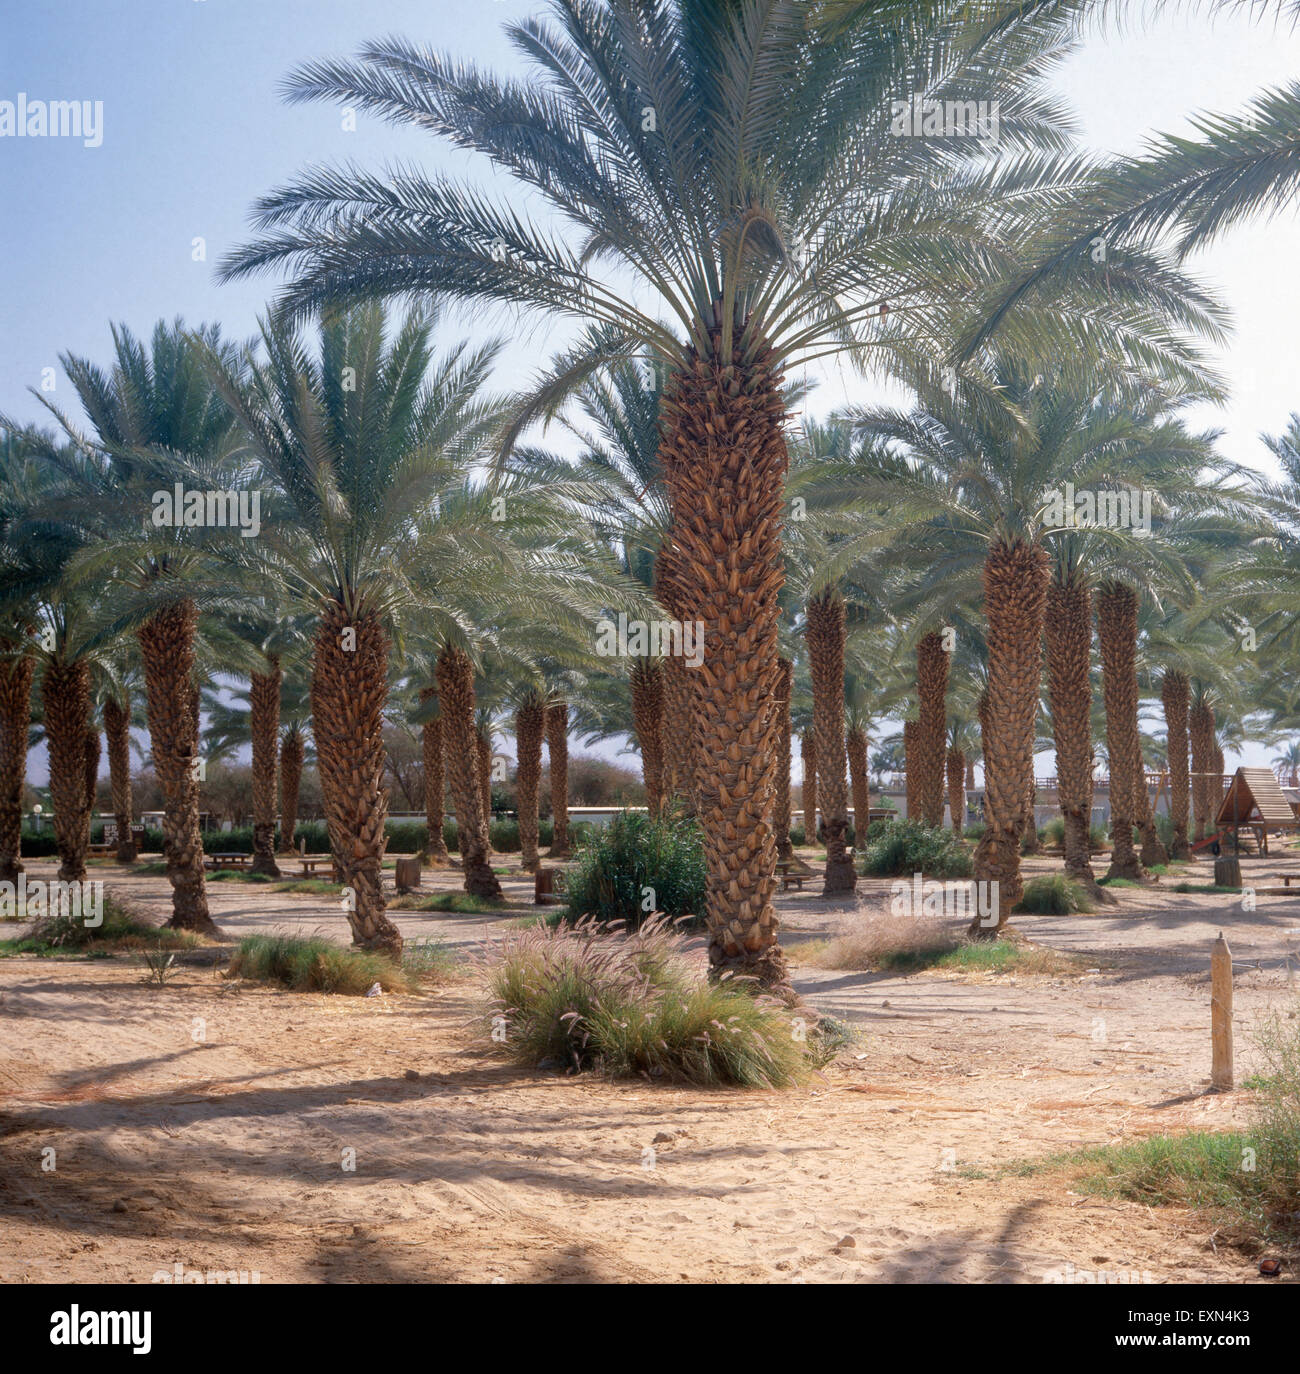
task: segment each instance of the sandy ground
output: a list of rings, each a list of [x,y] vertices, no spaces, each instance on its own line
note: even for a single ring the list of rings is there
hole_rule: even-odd
[[[808,1088],[782,1093],[700,1090],[645,1082],[613,1083],[517,1069],[494,1060],[473,1026],[481,984],[472,973],[431,994],[364,999],[295,994],[223,981],[215,968],[192,964],[163,989],[143,986],[136,961],[0,960],[0,1282],[147,1282],[162,1268],[257,1271],[261,1281],[922,1281],[1041,1282],[1069,1266],[1170,1282],[1252,1281],[1255,1262],[1212,1235],[1205,1217],[1081,1195],[1067,1168],[1021,1177],[993,1172],[1011,1162],[1159,1132],[1228,1128],[1245,1120],[1249,1094],[1209,1095],[1208,949],[1221,928],[1235,952],[1239,1078],[1250,1072],[1250,1025],[1265,1007],[1296,1008],[1290,970],[1300,957],[1300,897],[1263,897],[1250,914],[1235,899],[1168,892],[1169,880],[1091,916],[1017,918],[1030,939],[1095,960],[1099,971],[1074,978],[825,972],[796,962],[796,984],[815,1006],[854,1022],[864,1037]],[[222,883],[210,885],[212,912],[231,937],[276,927],[348,937],[335,900]],[[868,922],[888,902],[888,882],[865,881],[854,903],[792,893],[780,899],[788,948]],[[397,912],[407,939],[430,936],[466,953],[512,918]],[[98,868],[110,889],[163,917],[169,905],[165,880]],[[1247,882],[1300,871],[1300,858],[1247,861]],[[508,880],[507,893],[527,911],[532,880]],[[458,874],[425,875],[426,886],[455,887]],[[1204,862],[1186,876],[1209,881]]]

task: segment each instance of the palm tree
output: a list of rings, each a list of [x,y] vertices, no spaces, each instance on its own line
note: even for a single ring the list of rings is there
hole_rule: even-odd
[[[386,845],[383,724],[388,695],[388,663],[394,619],[417,598],[410,569],[421,556],[421,522],[432,517],[449,482],[460,484],[467,464],[499,423],[497,404],[481,390],[495,350],[461,348],[433,363],[433,318],[413,311],[389,336],[384,310],[373,305],[332,315],[321,324],[318,355],[310,355],[285,317],[268,320],[260,330],[264,357],[248,357],[242,374],[210,350],[204,352],[212,378],[239,424],[243,440],[274,488],[275,513],[248,556],[278,579],[287,600],[316,616],[311,673],[312,722],[331,848],[353,900],[347,908],[355,944],[401,955],[401,935],[385,913],[381,864]],[[439,695],[446,717],[448,692]]]
[[[223,264],[227,278],[289,263],[297,272],[286,298],[300,312],[363,295],[425,292],[470,301],[504,301],[609,327],[604,348],[580,347],[561,359],[521,426],[609,358],[652,349],[667,369],[660,450],[673,516],[662,592],[675,616],[704,622],[706,664],[692,679],[700,813],[706,842],[711,967],[785,983],[773,908],[775,844],[771,831],[785,446],[781,375],[791,359],[847,350],[860,356],[901,329],[944,336],[948,304],[1004,275],[1036,218],[1070,180],[1059,111],[1040,93],[1042,67],[1069,49],[1073,7],[1003,1],[977,9],[933,0],[812,7],[783,0],[557,0],[558,30],[531,18],[508,31],[539,72],[537,87],[501,82],[395,39],[368,44],[356,62],[314,62],[291,79],[291,98],[344,100],[397,122],[411,122],[486,157],[548,201],[570,233],[544,231],[465,186],[413,173],[312,172],[257,207],[264,236]],[[1002,141],[1022,155],[992,171],[974,141],[941,149],[895,135],[891,99],[920,72],[927,96],[1000,101]]]

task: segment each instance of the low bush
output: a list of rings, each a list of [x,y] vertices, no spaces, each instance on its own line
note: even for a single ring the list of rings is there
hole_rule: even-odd
[[[386,991],[406,991],[407,977],[391,958],[379,953],[340,946],[325,938],[317,936],[302,937],[276,933],[246,937],[240,943],[230,963],[227,976],[280,984],[294,991],[311,991],[363,996],[376,982]]]
[[[917,873],[936,878],[967,878],[972,871],[971,856],[960,840],[947,828],[929,826],[914,818],[884,823],[880,833],[866,842],[858,870],[865,875],[882,876],[911,875]],[[869,838],[874,825],[867,830]]]
[[[1037,876],[1026,882],[1021,900],[1013,910],[1020,912],[1050,915],[1062,915],[1095,910],[1095,904],[1084,887],[1062,873]]]
[[[587,839],[578,852],[575,865],[568,873],[565,894],[570,918],[590,917],[601,922],[622,921],[629,927],[637,926],[655,910],[672,917],[691,914],[703,919],[706,897],[706,864],[701,830],[693,819],[672,816],[653,819],[642,813],[624,812]]]
[[[489,974],[491,1025],[506,1032],[492,1041],[520,1064],[596,1071],[612,1077],[642,1075],[694,1082],[771,1088],[802,1082],[812,1067],[807,1038],[799,1036],[789,1013],[776,1001],[733,984],[714,984],[700,977],[682,954],[683,937],[662,917],[627,932],[586,921],[551,929],[541,924],[509,936]]]

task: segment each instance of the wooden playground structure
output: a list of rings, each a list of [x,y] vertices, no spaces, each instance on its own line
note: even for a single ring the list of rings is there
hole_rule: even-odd
[[[1252,835],[1256,852],[1262,856],[1268,856],[1268,831],[1300,830],[1300,819],[1293,804],[1287,799],[1274,773],[1269,768],[1250,768],[1240,767],[1234,775],[1216,817],[1217,837],[1221,846],[1230,835],[1234,854],[1242,852],[1241,833],[1244,829]]]

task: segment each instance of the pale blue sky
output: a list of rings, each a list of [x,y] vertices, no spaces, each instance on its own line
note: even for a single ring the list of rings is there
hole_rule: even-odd
[[[467,164],[432,139],[362,118],[356,133],[343,132],[339,110],[326,105],[286,106],[277,85],[289,69],[306,58],[352,52],[364,38],[397,32],[501,70],[518,64],[500,29],[501,20],[541,9],[535,0],[87,0],[0,0],[5,40],[0,55],[0,98],[103,101],[103,142],[93,149],[69,139],[2,139],[0,153],[7,212],[0,220],[3,326],[0,335],[0,410],[24,419],[39,419],[40,407],[26,392],[64,349],[103,358],[111,319],[146,332],[160,316],[219,321],[236,337],[249,333],[273,286],[265,280],[218,286],[212,274],[217,259],[247,235],[247,211],[254,198],[309,163],[409,158],[449,168]],[[1300,37],[1243,16],[1173,12],[1152,23],[1092,36],[1063,70],[1061,85],[1079,113],[1087,145],[1133,152],[1149,131],[1184,132],[1191,111],[1238,109],[1262,86],[1294,79],[1300,70]],[[1252,467],[1265,464],[1257,432],[1280,430],[1300,401],[1294,343],[1300,288],[1295,218],[1236,230],[1194,264],[1234,308],[1238,330],[1222,362],[1235,390],[1227,410],[1202,417],[1226,429],[1225,452]],[[518,384],[560,339],[536,327],[513,341],[503,360],[503,380]],[[818,411],[871,394],[869,385],[832,366],[811,407]],[[53,399],[71,404],[68,385],[61,375]],[[206,260],[193,261],[194,239],[206,240]],[[1270,751],[1253,750],[1249,762],[1263,761]]]

